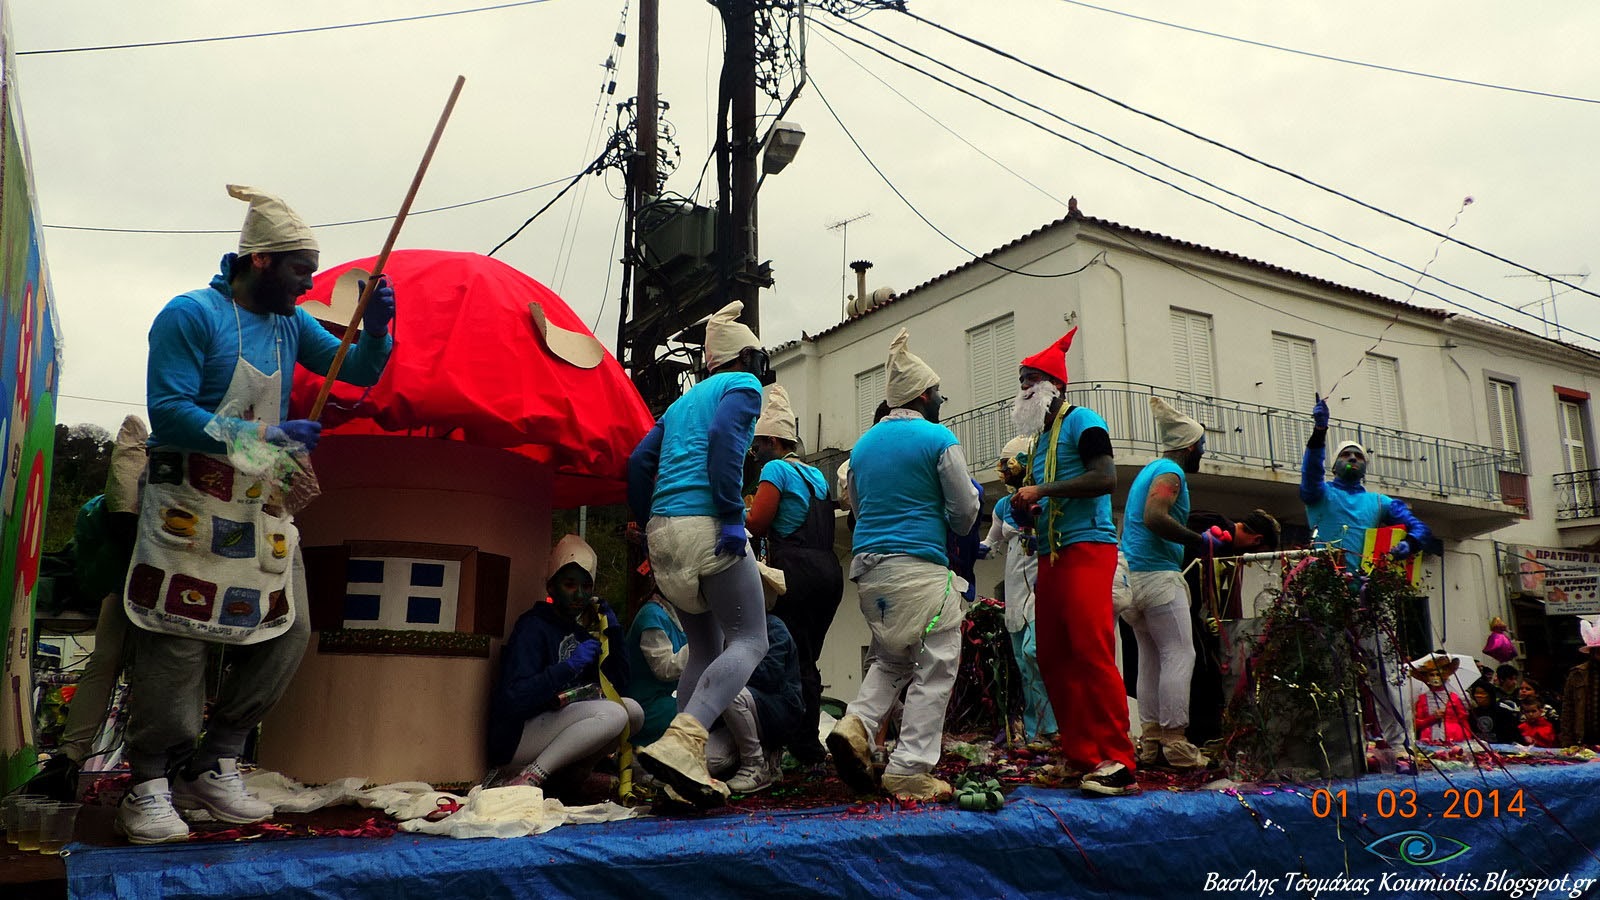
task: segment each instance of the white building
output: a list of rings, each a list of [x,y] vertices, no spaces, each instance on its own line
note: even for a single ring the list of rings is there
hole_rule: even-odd
[[[1600,541],[1589,395],[1600,388],[1600,358],[1572,346],[1469,317],[1412,305],[1196,244],[1082,215],[1073,203],[1065,217],[832,327],[775,349],[772,362],[796,409],[801,438],[828,473],[864,430],[883,395],[887,345],[900,326],[910,329],[912,349],[941,373],[945,423],[959,436],[990,503],[1000,495],[992,463],[1009,434],[1008,402],[1015,391],[1018,362],[1074,326],[1080,328],[1069,356],[1071,400],[1097,410],[1109,422],[1119,474],[1118,516],[1133,476],[1158,452],[1147,397],[1159,393],[1207,425],[1207,457],[1191,483],[1192,507],[1239,516],[1265,507],[1303,540],[1306,517],[1296,491],[1313,398],[1327,394],[1333,412],[1332,441],[1354,438],[1372,449],[1367,485],[1408,502],[1444,543],[1445,554],[1426,559],[1430,643],[1479,657],[1491,614],[1510,621],[1531,672],[1557,690],[1578,642],[1575,619],[1513,589],[1542,593],[1542,584],[1506,578],[1521,547],[1582,549]],[[822,659],[829,696],[854,697],[869,636],[849,587]],[[1551,607],[1600,613],[1591,578],[1568,591],[1551,593]],[[1002,579],[999,561],[980,565],[980,590]],[[1563,566],[1600,559],[1575,552]],[[840,552],[848,554],[848,531],[840,524]]]

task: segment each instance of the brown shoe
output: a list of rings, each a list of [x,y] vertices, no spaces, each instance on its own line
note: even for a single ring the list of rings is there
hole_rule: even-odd
[[[859,792],[871,792],[878,790],[878,782],[872,765],[871,746],[869,735],[862,719],[858,715],[848,714],[841,718],[829,735],[826,742],[839,776],[849,787]]]

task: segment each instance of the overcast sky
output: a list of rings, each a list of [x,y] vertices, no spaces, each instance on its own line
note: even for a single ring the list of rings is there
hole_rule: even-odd
[[[19,57],[17,74],[42,218],[53,225],[236,230],[245,209],[222,189],[230,181],[277,191],[312,223],[394,214],[456,73],[468,81],[416,205],[444,206],[572,176],[595,155],[613,116],[593,125],[623,0],[552,0],[536,5],[416,22],[220,43]],[[1587,273],[1595,263],[1600,104],[1518,94],[1357,67],[1184,32],[1056,0],[911,0],[913,11],[1152,113],[1442,231],[1471,196],[1453,235],[1545,273]],[[913,204],[967,249],[983,253],[1063,214],[1068,195],[1088,214],[1239,253],[1404,299],[1408,288],[1304,247],[1083,151],[821,30],[812,29],[808,71],[857,139]],[[1582,0],[1529,4],[1353,0],[1341,3],[1099,1],[1096,5],[1300,50],[1514,87],[1600,99],[1600,58],[1589,45],[1600,30],[1600,5]],[[869,286],[911,287],[970,258],[926,226],[879,180],[809,88],[788,115],[808,132],[796,162],[762,188],[761,245],[778,281],[762,302],[762,336],[773,345],[839,320],[843,243],[829,223],[870,212],[848,229],[848,257],[874,260]],[[59,422],[114,425],[143,404],[147,327],[168,298],[206,283],[234,236],[106,234],[47,229],[46,252],[66,344]],[[1439,240],[1297,183],[885,10],[860,20],[866,25],[1122,143],[1420,269]],[[22,51],[292,29],[466,8],[491,0],[335,0],[220,5],[200,0],[24,0],[9,3],[13,46]],[[498,256],[556,289],[609,346],[614,341],[620,272],[613,263],[621,181],[588,178]],[[709,151],[722,32],[714,8],[702,0],[662,0],[661,87],[684,159],[668,188],[689,195]],[[556,187],[409,220],[399,246],[487,252],[554,193]],[[1549,296],[1549,285],[1466,249],[1445,246],[1429,272],[1514,306]],[[325,266],[378,252],[388,224],[319,229]],[[1558,298],[1561,322],[1600,335],[1599,299],[1571,291]],[[637,33],[631,9],[612,102],[635,93]],[[1436,285],[1439,292],[1538,332],[1540,324]],[[877,42],[851,25],[823,17],[844,32]],[[1360,257],[1409,283],[1413,275]]]

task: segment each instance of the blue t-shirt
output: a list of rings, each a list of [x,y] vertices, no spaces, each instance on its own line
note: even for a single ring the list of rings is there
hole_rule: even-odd
[[[711,434],[719,405],[728,393],[747,390],[760,398],[761,385],[754,375],[744,372],[724,372],[710,377],[696,385],[671,405],[661,418],[663,430],[651,509],[652,515],[678,517],[687,516],[718,516],[724,513],[714,503],[710,455]],[[754,434],[756,417],[752,414],[747,420],[728,424],[733,430],[740,458],[747,451]],[[759,398],[755,406],[759,413]]]
[[[1112,519],[1112,504],[1110,494],[1092,498],[1045,498],[1036,529],[1039,535],[1041,552],[1052,552],[1072,543],[1117,543],[1117,538]],[[1054,449],[1057,461],[1053,479],[1046,479],[1046,446],[1050,432],[1048,427],[1036,437],[1032,455],[1031,471],[1034,484],[1068,480],[1084,473],[1087,469],[1079,453],[1079,442],[1084,432],[1096,428],[1109,432],[1106,421],[1094,411],[1082,406],[1074,406],[1061,424],[1058,443]]]
[[[169,445],[211,453],[225,453],[224,444],[204,433],[231,381],[242,349],[244,359],[266,376],[282,371],[279,422],[287,417],[295,362],[318,374],[327,373],[340,342],[301,307],[290,316],[252,312],[235,306],[227,278],[219,273],[207,288],[181,295],[169,301],[150,326],[147,377],[147,400],[151,423],[151,446]],[[380,337],[362,332],[342,366],[337,380],[361,386],[376,384],[383,371],[393,342],[387,334]]]
[[[906,554],[948,566],[945,500],[938,467],[945,450],[960,443],[948,428],[920,418],[886,418],[865,432],[852,449],[850,464],[858,508],[853,538],[853,554]]]
[[[1335,484],[1327,484],[1320,501],[1306,504],[1308,522],[1319,545],[1337,541],[1336,546],[1345,552],[1347,563],[1353,567],[1358,567],[1368,529],[1381,525],[1384,511],[1390,503],[1390,498],[1383,494],[1362,490],[1354,492],[1348,491]]]
[[[760,481],[772,484],[780,493],[780,501],[772,526],[778,536],[790,536],[804,523],[813,499],[828,497],[827,483],[821,471],[812,466],[792,460],[769,460],[761,470]]]
[[[1186,523],[1190,509],[1190,498],[1185,475],[1180,465],[1171,459],[1161,458],[1144,467],[1132,484],[1126,502],[1121,547],[1130,571],[1139,572],[1168,571],[1182,571],[1184,544],[1163,538],[1151,531],[1144,523],[1144,513],[1150,487],[1160,475],[1170,473],[1177,476],[1180,486],[1178,496],[1171,508],[1171,515],[1180,524]]]

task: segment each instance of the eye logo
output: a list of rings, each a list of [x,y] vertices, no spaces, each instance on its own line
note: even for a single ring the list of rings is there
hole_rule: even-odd
[[[1383,836],[1366,845],[1365,850],[1389,862],[1423,866],[1435,865],[1455,858],[1469,850],[1470,846],[1451,838],[1433,835],[1423,831],[1412,830]]]

